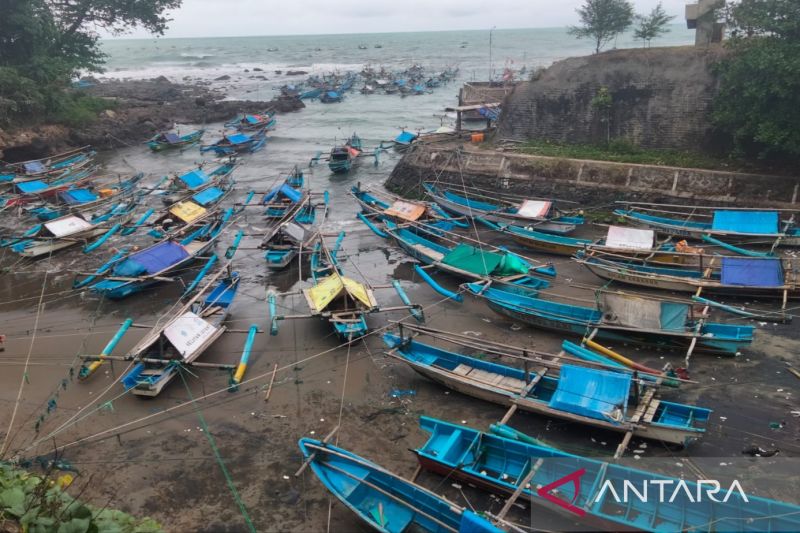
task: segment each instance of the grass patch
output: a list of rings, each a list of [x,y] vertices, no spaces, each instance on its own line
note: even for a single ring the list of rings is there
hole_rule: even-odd
[[[721,170],[739,170],[748,168],[743,163],[690,151],[649,149],[641,148],[619,140],[612,141],[607,145],[560,144],[537,140],[533,140],[519,146],[518,151],[528,154],[573,159],[585,159],[623,163]]]
[[[114,108],[116,106],[114,102],[107,99],[100,98],[79,93],[66,94],[58,103],[58,109],[51,113],[50,119],[54,122],[66,125],[72,127],[80,127],[88,125],[98,119],[98,115],[103,111]]]

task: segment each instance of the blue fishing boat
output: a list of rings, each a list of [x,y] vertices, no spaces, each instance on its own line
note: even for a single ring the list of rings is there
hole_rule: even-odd
[[[211,145],[205,145],[200,148],[201,153],[212,151],[221,156],[227,156],[255,152],[263,148],[267,141],[266,130],[262,129],[250,134],[241,133],[227,134],[223,134],[223,138]]]
[[[296,164],[293,169],[289,174],[284,177],[284,180],[287,185],[296,189],[301,189],[305,187],[305,177],[303,172]]]
[[[711,410],[699,407],[665,401],[657,397],[658,384],[652,380],[639,379],[632,370],[616,368],[612,370],[562,363],[559,358],[549,360],[529,353],[525,360],[540,368],[532,371],[486,360],[486,355],[493,352],[489,342],[479,359],[420,342],[413,338],[386,333],[382,338],[391,351],[387,355],[407,364],[418,373],[449,388],[470,396],[508,407],[516,405],[518,409],[548,417],[620,433],[630,432],[635,436],[685,446],[701,438],[705,433]],[[432,336],[463,347],[475,347],[474,343],[459,342],[457,338],[424,331]]]
[[[303,438],[298,443],[304,458],[323,485],[363,522],[374,530],[384,533],[401,533],[407,531],[422,531],[432,533],[499,533],[504,530],[494,524],[488,519],[443,498],[430,491],[346,450],[318,440]]]
[[[430,435],[427,442],[415,451],[421,467],[450,479],[455,479],[501,495],[518,493],[522,499],[584,522],[593,529],[665,532],[694,531],[737,532],[763,531],[788,533],[800,530],[800,506],[746,494],[738,487],[723,488],[714,496],[697,500],[698,495],[706,493],[698,482],[676,478],[572,454],[540,444],[493,434],[423,416],[419,426]],[[626,484],[641,494],[648,484],[661,486],[665,499],[634,496],[619,498],[623,494],[628,495]]]
[[[781,210],[768,210],[733,208],[728,207],[722,208],[695,206],[683,206],[630,203],[626,208],[614,210],[614,214],[623,218],[633,225],[650,228],[664,234],[699,240],[715,239],[734,244],[761,244],[785,246],[800,246],[800,231],[792,211],[792,217],[788,219],[781,219]]]
[[[175,280],[169,275],[180,271],[201,258],[212,249],[233,215],[233,208],[229,208],[224,214],[215,213],[214,219],[203,218],[185,225],[177,232],[155,244],[141,250],[123,255],[118,253],[96,273],[83,280],[73,283],[76,288],[88,285],[98,277],[105,278],[89,286],[92,291],[110,299],[121,299],[162,282]],[[212,261],[216,256],[212,256],[208,260]]]
[[[331,151],[329,156],[328,165],[330,169],[333,173],[346,173],[350,171],[355,163],[363,152],[363,146],[362,141],[358,135],[354,133],[343,145],[335,146]]]
[[[205,168],[207,164],[202,164],[187,171],[176,173],[171,176],[165,177],[167,181],[162,186],[163,191],[162,202],[166,204],[172,204],[212,186],[221,187],[226,183],[233,183],[231,176],[238,163],[233,159],[220,164],[212,170]]]
[[[107,183],[100,185],[90,182],[86,186],[71,188],[58,193],[48,202],[30,206],[26,206],[26,212],[41,221],[48,221],[69,214],[86,212],[120,201],[133,195],[136,191],[136,186],[144,177],[144,173],[139,173],[126,179],[120,179],[117,184]]]
[[[800,281],[798,275],[800,264],[795,257],[776,258],[772,257],[754,257],[712,256],[707,262],[696,267],[668,266],[651,264],[645,259],[627,258],[591,251],[574,259],[600,278],[643,287],[699,294],[699,291],[743,297],[762,297],[788,299],[800,298]]]
[[[181,136],[180,134],[171,132],[160,132],[145,142],[151,150],[155,152],[177,149],[183,149],[194,145],[200,142],[205,131],[206,130],[200,129]]]
[[[435,228],[449,231],[455,227],[468,228],[467,222],[453,218],[435,204],[424,202],[415,202],[404,199],[396,195],[380,190],[369,188],[362,188],[360,182],[352,187],[350,193],[361,206],[362,212],[358,217],[381,237],[386,237],[385,233],[375,227],[374,223],[381,223],[387,219],[396,223],[418,222],[423,223]]]
[[[403,130],[401,133],[396,136],[394,140],[395,148],[399,151],[405,150],[413,144],[419,137],[419,133],[416,133]]]
[[[275,128],[277,121],[274,112],[267,112],[260,114],[243,114],[224,124],[226,128],[230,128],[245,132],[267,131]]]
[[[343,102],[344,96],[341,92],[333,90],[327,90],[322,92],[319,96],[320,102],[325,103],[338,103]]]
[[[535,291],[548,287],[549,283],[536,275],[555,276],[555,271],[551,265],[535,266],[524,259],[506,250],[493,248],[488,251],[459,240],[455,234],[442,235],[434,228],[427,230],[421,224],[416,230],[396,225],[390,220],[384,221],[385,231],[405,252],[422,263],[462,279],[473,280],[489,280],[498,285],[512,285],[521,290]],[[418,268],[417,272],[425,272]]]
[[[322,201],[315,201],[315,197],[310,192],[305,198],[301,204],[266,234],[262,241],[260,247],[265,250],[265,258],[268,268],[275,270],[286,268],[303,250],[310,252],[313,244],[316,240],[327,215],[329,204],[328,192],[324,192]]]
[[[308,99],[312,99],[319,98],[323,94],[324,90],[323,88],[313,88],[302,92],[298,95],[301,100]]]
[[[263,214],[266,219],[282,219],[286,218],[299,208],[299,207],[308,197],[308,190],[292,187],[285,181],[275,186],[269,191],[263,195],[260,204],[264,209]]]
[[[153,397],[161,393],[165,386],[178,376],[184,366],[191,366],[227,329],[224,323],[228,316],[239,286],[240,279],[238,273],[229,271],[226,276],[214,284],[208,283],[196,297],[173,313],[170,319],[155,327],[124,356],[124,360],[133,361],[133,365],[122,377],[120,381],[126,390],[138,396]],[[85,376],[89,374],[89,370],[83,370],[80,375]]]
[[[615,341],[667,348],[685,348],[695,345],[698,351],[732,356],[752,342],[755,327],[708,322],[701,318],[694,318],[694,309],[690,304],[616,292],[598,291],[594,306],[582,306],[543,299],[531,292],[522,294],[507,287],[500,288],[484,283],[465,283],[464,288],[477,297],[482,298],[493,311],[517,321],[543,329],[583,336],[596,328],[598,337]]]
[[[61,179],[74,172],[91,166],[96,155],[95,150],[89,146],[86,146],[39,159],[13,163],[0,162],[0,185],[36,180],[48,182],[54,179]]]
[[[490,222],[509,224],[523,224],[535,226],[537,231],[562,235],[570,233],[579,225],[584,224],[584,217],[580,215],[565,214],[555,206],[553,200],[533,198],[521,198],[516,201],[505,200],[487,197],[484,191],[466,188],[452,190],[440,185],[425,182],[423,186],[426,192],[438,205],[455,214],[472,218],[479,217]]]
[[[92,181],[96,168],[93,167],[74,171],[69,171],[61,177],[47,181],[35,179],[17,182],[9,182],[6,192],[0,196],[0,208],[8,208],[27,205],[35,202],[48,201],[53,198],[59,193],[74,188],[82,187]]]

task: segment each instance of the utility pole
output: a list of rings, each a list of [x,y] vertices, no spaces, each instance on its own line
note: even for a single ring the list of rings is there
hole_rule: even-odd
[[[491,83],[493,76],[493,31],[497,28],[494,26],[490,29],[489,36],[489,82]]]

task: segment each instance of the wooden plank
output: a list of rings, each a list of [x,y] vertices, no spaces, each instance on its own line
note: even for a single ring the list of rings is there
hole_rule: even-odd
[[[453,373],[459,375],[463,376],[467,376],[473,369],[473,367],[464,364],[460,364],[452,370]]]
[[[497,518],[502,520],[511,508],[533,478],[543,463],[544,459],[540,457],[538,460],[528,473],[518,484],[517,488],[510,498],[506,502],[500,512],[498,513]]]
[[[278,369],[278,363],[275,363],[274,366],[273,371],[268,388],[265,395],[264,400],[266,402],[269,400],[275,379]]]
[[[613,458],[617,459],[622,457],[633,435],[633,430],[629,430],[631,431],[626,432],[624,437],[622,441],[618,447]]]
[[[652,400],[655,393],[655,389],[649,388],[645,393],[644,397],[637,407],[637,408],[634,414],[631,418],[631,423],[635,424],[639,422]]]
[[[294,475],[295,477],[299,477],[302,473],[315,458],[316,458],[317,452],[314,452],[306,459],[298,470]],[[323,444],[327,444],[331,440],[335,434],[339,429],[339,425],[337,425],[331,431],[322,441]]]

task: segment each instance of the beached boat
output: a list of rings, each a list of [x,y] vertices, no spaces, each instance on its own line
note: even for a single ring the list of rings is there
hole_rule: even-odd
[[[732,356],[752,342],[755,327],[750,326],[707,322],[704,317],[695,317],[694,306],[689,303],[615,292],[598,291],[591,306],[570,304],[538,297],[532,293],[522,294],[512,289],[497,287],[484,282],[464,284],[467,291],[484,300],[493,311],[517,321],[539,328],[574,335],[584,336],[596,328],[598,338],[655,347],[684,349],[694,346],[695,350]]]
[[[157,152],[178,149],[183,149],[194,145],[200,142],[205,131],[206,130],[200,129],[184,135],[172,132],[160,132],[145,142],[152,151]]]
[[[800,230],[795,219],[796,211],[791,211],[789,219],[780,219],[784,211],[776,210],[746,209],[726,207],[722,208],[693,206],[681,206],[661,204],[640,204],[630,203],[624,208],[615,210],[615,214],[622,217],[633,225],[650,228],[664,234],[699,240],[717,239],[732,244],[764,244],[770,246],[800,246]]]
[[[329,204],[328,192],[324,192],[322,201],[315,201],[314,197],[310,192],[305,198],[302,204],[292,211],[265,235],[260,247],[265,250],[265,258],[268,268],[278,270],[286,267],[304,250],[310,253],[313,243],[317,240],[322,225],[327,215]]]
[[[277,294],[269,292],[267,296],[271,319],[271,335],[278,335],[278,322],[287,319],[298,319],[316,318],[329,322],[340,339],[349,342],[362,337],[368,333],[369,327],[366,321],[367,316],[377,313],[404,310],[408,311],[419,323],[424,321],[423,309],[418,305],[412,304],[397,280],[385,287],[374,287],[366,282],[359,282],[344,275],[337,258],[337,253],[345,234],[341,233],[338,237],[334,248],[329,250],[326,246],[322,237],[318,238],[310,258],[310,270],[313,277],[313,287],[300,290],[310,311],[307,315],[278,315],[277,310]],[[393,307],[380,307],[374,294],[375,288],[393,288],[405,305]]]
[[[183,366],[189,366],[199,358],[227,329],[224,323],[228,316],[239,286],[240,279],[238,273],[229,271],[217,284],[208,283],[198,296],[174,313],[170,319],[155,327],[127,353],[124,359],[133,361],[133,366],[122,377],[120,381],[126,390],[138,396],[153,397],[161,393],[165,386],[178,376]]]
[[[89,146],[79,148],[44,158],[14,163],[8,163],[0,161],[0,185],[14,183],[19,183],[33,180],[48,181],[65,177],[71,173],[91,166],[96,154],[95,150]]]
[[[262,129],[250,134],[240,133],[225,133],[221,139],[213,144],[201,146],[201,153],[212,151],[221,156],[225,156],[255,152],[263,148],[267,141],[266,130]]]
[[[362,140],[354,133],[343,145],[335,146],[331,151],[329,156],[328,165],[330,169],[333,173],[346,173],[350,171],[355,163],[363,152],[363,147]]]
[[[246,114],[240,115],[225,124],[225,127],[239,130],[240,131],[247,131],[254,132],[263,130],[267,131],[272,129],[276,126],[277,120],[274,112],[266,112],[261,114]]]
[[[415,451],[421,467],[445,477],[467,483],[500,495],[518,494],[520,498],[564,515],[571,520],[581,520],[591,528],[612,531],[642,531],[665,532],[692,531],[738,532],[765,531],[787,533],[800,530],[800,506],[747,494],[739,489],[717,487],[716,496],[699,501],[695,498],[704,490],[700,482],[674,478],[657,473],[570,454],[557,449],[519,439],[512,439],[423,416],[419,426],[430,435],[427,441]],[[629,496],[620,502],[620,494],[628,495],[627,486],[632,486],[641,494],[647,484],[660,486],[665,498]]]
[[[610,226],[605,237],[598,239],[590,239],[578,238],[541,232],[532,227],[527,227],[510,224],[497,224],[479,218],[478,220],[492,229],[508,235],[516,242],[527,248],[540,252],[556,255],[571,256],[584,251],[595,251],[607,252],[624,257],[641,257],[657,263],[684,264],[699,264],[699,255],[703,253],[702,249],[694,248],[685,243],[660,243],[656,240],[654,231],[650,230],[616,226]]]
[[[139,173],[124,180],[120,178],[118,183],[105,183],[101,185],[94,183],[89,183],[84,187],[71,188],[56,194],[48,202],[44,202],[38,205],[29,205],[25,207],[26,213],[42,221],[48,221],[68,214],[89,212],[113,203],[117,203],[131,196],[137,192],[136,186],[144,177],[144,173]]]
[[[274,187],[263,195],[259,205],[263,207],[263,216],[268,219],[281,220],[289,217],[293,212],[297,210],[302,203],[306,201],[309,195],[309,191],[305,189],[294,187],[288,184],[288,179]]]
[[[422,184],[430,198],[443,208],[460,216],[466,216],[471,218],[480,217],[489,222],[511,224],[524,224],[534,227],[538,231],[562,235],[567,234],[575,230],[577,226],[585,223],[582,215],[566,215],[556,208],[552,200],[540,199],[521,199],[517,201],[511,201],[487,197],[482,191],[466,189],[466,193],[461,189],[452,190],[442,186],[427,182]]]
[[[679,292],[723,294],[744,297],[761,297],[787,299],[800,298],[800,262],[794,257],[775,258],[771,257],[735,257],[731,256],[713,257],[707,262],[696,267],[653,265],[644,260],[621,257],[592,251],[578,256],[575,260],[603,279],[622,282],[631,285]]]
[[[631,432],[633,436],[685,446],[703,437],[709,420],[710,410],[695,406],[663,401],[656,395],[659,383],[634,376],[632,370],[594,368],[565,363],[555,356],[552,363],[543,358],[525,359],[526,367],[529,362],[538,368],[532,371],[484,359],[492,350],[490,346],[480,352],[481,359],[420,342],[415,339],[387,333],[382,337],[389,350],[388,355],[406,363],[418,373],[449,388],[470,396],[508,407],[516,405],[518,409],[548,417],[621,433]]]
[[[186,171],[175,173],[167,178],[167,182],[161,186],[164,191],[162,202],[166,204],[172,204],[212,186],[226,187],[228,183],[233,184],[231,176],[238,164],[234,159],[220,164],[212,170],[207,170],[205,163]]]
[[[499,533],[504,530],[483,517],[441,497],[428,490],[346,450],[318,440],[303,438],[298,443],[304,458],[323,485],[365,524],[375,530],[384,533],[400,533],[406,531],[421,531],[431,533]]]
[[[91,181],[96,168],[93,167],[70,172],[65,176],[50,181],[32,180],[11,183],[6,191],[0,197],[0,208],[4,209],[21,206],[36,202],[47,201],[53,198],[59,193],[72,188],[82,187]]]
[[[462,279],[491,281],[499,286],[513,285],[521,290],[538,290],[548,287],[549,283],[536,275],[554,276],[555,272],[551,265],[535,266],[522,258],[506,250],[491,247],[487,250],[472,245],[465,241],[459,241],[455,234],[437,234],[436,228],[427,229],[423,227],[402,227],[389,220],[384,220],[385,232],[410,256],[424,264]]]
[[[214,218],[203,217],[181,227],[179,231],[170,233],[169,237],[141,250],[124,254],[118,253],[95,273],[84,279],[73,284],[77,288],[90,284],[91,291],[112,299],[121,299],[165,281],[174,281],[170,275],[181,270],[205,256],[214,246],[222,231],[226,227],[234,213],[233,208],[229,208],[224,214],[214,212]],[[101,281],[91,283],[98,277],[104,277]]]
[[[0,247],[5,247],[23,257],[32,258],[48,257],[61,250],[81,244],[88,245],[92,240],[109,232],[115,232],[132,219],[135,210],[139,205],[141,197],[137,196],[127,201],[114,204],[102,211],[94,214],[84,213],[69,214],[37,225],[25,231],[20,238],[0,240]]]

